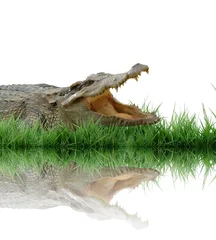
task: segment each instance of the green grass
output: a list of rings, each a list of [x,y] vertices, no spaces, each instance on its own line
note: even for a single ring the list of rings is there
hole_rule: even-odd
[[[46,130],[37,125],[33,127],[25,126],[22,121],[17,121],[12,118],[8,121],[4,120],[0,121],[0,143],[1,147],[14,149],[19,148],[50,148],[85,149],[122,149],[129,148],[156,149],[160,148],[167,149],[187,149],[191,150],[196,149],[214,149],[216,146],[216,129],[213,120],[216,119],[216,115],[213,114],[214,119],[210,120],[204,110],[204,120],[201,122],[195,115],[191,115],[186,111],[179,114],[174,113],[170,122],[163,119],[158,124],[147,126],[123,127],[105,127],[90,123],[88,125],[77,127],[75,132],[73,132],[64,127],[60,127],[55,129]],[[145,106],[145,110],[148,110],[148,106]]]

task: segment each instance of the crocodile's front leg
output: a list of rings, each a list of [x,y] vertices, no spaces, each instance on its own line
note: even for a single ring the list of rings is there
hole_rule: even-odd
[[[50,103],[46,97],[45,97],[41,94],[36,94],[25,100],[25,108],[22,114],[22,119],[29,125],[34,125],[38,123],[42,125],[42,126],[46,128],[50,128],[56,125],[60,120],[59,121],[59,116],[57,106],[55,102]]]

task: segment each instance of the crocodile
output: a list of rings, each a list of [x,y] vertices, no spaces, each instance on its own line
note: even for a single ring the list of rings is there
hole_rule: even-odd
[[[112,74],[101,72],[89,75],[84,81],[79,81],[74,83],[68,87],[58,87],[46,84],[30,84],[4,85],[0,86],[0,118],[7,119],[13,116],[15,119],[19,118],[28,124],[33,125],[38,122],[45,128],[51,128],[56,126],[62,124],[73,130],[74,126],[84,124],[92,121],[104,126],[116,125],[121,126],[130,126],[152,124],[156,123],[161,119],[153,113],[143,111],[133,104],[128,105],[120,102],[114,98],[110,91],[111,88],[117,89],[121,86],[129,79],[133,78],[137,80],[141,73],[149,71],[149,66],[137,63],[129,71],[118,74]]]
[[[141,182],[153,180],[160,174],[156,169],[147,168],[125,167],[110,168],[108,167],[92,170],[83,169],[74,162],[61,166],[59,166],[46,162],[38,168],[32,167],[23,167],[23,165],[13,174],[0,171],[0,208],[27,209],[44,209],[62,206],[66,206],[71,208],[76,211],[85,212],[90,217],[99,220],[117,219],[126,221],[134,227],[138,229],[146,227],[147,223],[138,217],[137,214],[129,214],[117,204],[115,205],[109,204],[115,194],[120,191],[127,188],[136,188]]]

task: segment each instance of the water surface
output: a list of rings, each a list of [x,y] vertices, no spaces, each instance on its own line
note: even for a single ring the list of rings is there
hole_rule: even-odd
[[[87,227],[96,239],[101,237],[97,229],[115,229],[116,237],[124,235],[127,239],[131,235],[142,238],[146,236],[148,240],[160,238],[173,239],[171,228],[179,233],[174,239],[186,239],[208,235],[208,240],[213,236],[214,216],[216,212],[214,205],[216,199],[215,190],[215,156],[214,152],[202,153],[194,152],[150,151],[137,150],[119,151],[97,151],[81,153],[80,151],[72,151],[63,153],[52,151],[35,149],[30,151],[17,151],[1,150],[0,162],[1,175],[0,182],[0,203],[1,223],[3,227],[3,232],[12,238],[13,232],[8,232],[8,226],[18,229],[18,233],[25,239],[26,234],[22,234],[25,227],[34,231],[38,227],[38,234],[43,230],[45,235],[49,233],[54,239],[63,232],[64,237],[69,240],[72,236],[70,230],[79,231],[80,236],[84,237],[85,232],[77,230]],[[111,233],[107,231],[105,239],[111,238]],[[29,227],[29,219],[32,224]],[[45,229],[43,224],[47,225]],[[51,176],[48,171],[52,172]]]

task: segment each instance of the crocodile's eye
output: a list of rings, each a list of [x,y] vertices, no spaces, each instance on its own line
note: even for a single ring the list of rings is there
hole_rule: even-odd
[[[92,85],[95,81],[94,80],[90,80],[90,79],[85,83],[85,87],[88,86]]]
[[[82,88],[87,87],[93,84],[94,82],[94,80],[89,79],[87,80],[83,81],[85,82],[79,81],[77,82],[72,84],[70,87],[70,92],[73,92],[74,93],[81,90]]]

